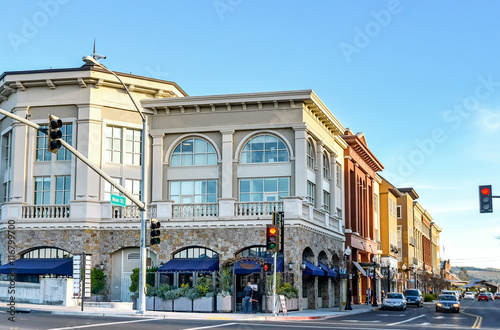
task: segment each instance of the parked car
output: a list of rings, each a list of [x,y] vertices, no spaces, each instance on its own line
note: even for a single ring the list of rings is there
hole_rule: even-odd
[[[395,309],[406,310],[407,308],[406,304],[406,300],[403,294],[398,292],[391,292],[386,295],[386,297],[382,303],[382,309]]]
[[[423,307],[423,304],[424,300],[421,291],[417,289],[409,289],[404,292],[404,294],[406,298],[406,304],[409,305],[415,305],[418,307]]]
[[[478,296],[478,301],[484,300],[487,301],[491,300],[489,298],[489,297],[486,293],[480,293]]]
[[[490,300],[494,300],[494,297],[492,293],[490,292],[486,292],[486,293],[488,296]]]
[[[494,295],[494,299],[500,299],[500,292],[496,292]]]
[[[460,299],[461,295],[460,297],[460,292],[458,291],[446,290],[442,290],[441,294],[443,295],[445,294],[449,294],[454,295],[458,298],[456,299]]]
[[[472,292],[466,292],[464,295],[464,299],[469,299],[474,300],[475,298],[475,294]]]
[[[441,295],[440,295],[436,303],[436,312],[441,311],[449,311],[460,312],[460,303],[458,299],[455,295],[449,294],[443,294]]]

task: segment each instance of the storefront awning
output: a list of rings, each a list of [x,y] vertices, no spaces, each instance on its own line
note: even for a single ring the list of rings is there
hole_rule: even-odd
[[[325,276],[325,272],[321,269],[317,267],[313,264],[306,260],[304,260],[304,262],[306,266],[302,273],[303,276],[308,275],[321,276]]]
[[[337,270],[333,269],[328,267],[322,263],[318,263],[321,268],[321,270],[323,270],[325,274],[324,275],[328,277],[338,277],[338,273]]]
[[[365,270],[363,268],[358,262],[352,261],[354,262],[352,262],[361,273],[363,276],[367,276],[367,274]]]
[[[202,273],[207,273],[219,270],[219,259],[197,258],[175,258],[172,259],[162,266],[158,268],[158,272],[165,273],[172,273],[176,272],[183,273],[197,272]]]
[[[234,273],[240,275],[246,275],[254,273],[261,273],[261,266],[259,262],[252,260],[239,260],[234,266]],[[283,267],[284,259],[282,258],[277,258],[277,265],[276,272],[284,272],[284,265]],[[274,264],[274,258],[263,258],[266,263]]]
[[[14,261],[12,265],[9,263],[0,266],[0,274],[8,274],[13,273],[18,274],[41,275],[48,275],[50,274],[64,276],[72,276],[73,270],[72,264],[73,260],[72,258],[23,258]]]

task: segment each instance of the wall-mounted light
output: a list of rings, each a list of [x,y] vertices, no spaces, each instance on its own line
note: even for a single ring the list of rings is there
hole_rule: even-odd
[[[306,264],[304,260],[301,264],[301,268],[303,271],[306,267]]]
[[[288,264],[288,269],[291,270],[293,269],[293,264],[294,263],[290,262]]]
[[[99,266],[99,267],[102,271],[104,269],[104,265],[102,261]]]

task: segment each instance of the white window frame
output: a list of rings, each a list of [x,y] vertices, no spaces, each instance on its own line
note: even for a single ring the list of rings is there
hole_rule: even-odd
[[[240,157],[240,164],[259,164],[266,163],[264,164],[275,163],[284,163],[290,161],[290,152],[287,147],[285,142],[279,137],[271,134],[260,134],[253,137],[244,145]],[[277,145],[277,149],[266,149],[266,139],[269,137],[276,140]],[[252,149],[253,141],[259,138],[263,138],[263,149]],[[261,161],[254,161],[258,157],[253,157],[253,153],[262,153]],[[286,150],[286,159],[280,161],[280,153],[285,152]],[[273,157],[266,157],[266,153],[270,153]],[[280,149],[280,143],[284,147]],[[274,140],[273,142],[268,142],[274,144]]]
[[[122,164],[123,136],[123,127],[112,125],[107,125],[105,132],[105,160],[107,163]],[[115,136],[115,132],[119,132],[119,136]],[[111,131],[111,135],[109,134]]]
[[[238,197],[240,202],[252,203],[253,202],[278,201],[282,197],[286,197],[290,196],[290,177],[257,177],[255,178],[239,178],[239,184]],[[274,190],[266,190],[266,180],[276,180],[277,187],[276,191]],[[262,191],[255,191],[253,188],[255,187],[254,180],[262,180]],[[242,191],[242,181],[249,181],[249,191]],[[279,188],[284,188],[280,184],[280,179],[286,179],[286,190],[281,189]],[[253,196],[257,196],[262,195],[264,200],[253,200]],[[249,195],[249,201],[243,201],[242,195]],[[269,201],[268,197],[273,197],[273,199]]]
[[[124,158],[123,163],[126,165],[132,165],[141,166],[142,138],[142,130],[134,129],[125,127],[124,130],[125,143],[124,152]],[[129,131],[132,135],[132,138],[129,140],[128,136]]]
[[[203,179],[201,180],[174,180],[169,182],[169,198],[173,200],[175,204],[200,204],[195,201],[197,197],[201,196],[205,201],[204,203],[215,203],[217,199],[218,195],[218,183],[216,179]],[[207,183],[206,184],[207,190],[203,193],[196,193],[196,185],[203,182]],[[192,193],[188,194],[182,191],[183,184],[192,184]],[[215,182],[215,193],[209,193],[208,188],[209,182]],[[173,190],[172,185],[177,183],[179,186],[179,194],[173,194],[172,191]],[[184,203],[183,200],[184,198],[188,198],[192,199],[190,203]],[[215,202],[208,202],[209,197],[215,197]]]
[[[205,139],[197,137],[185,139],[176,145],[170,159],[170,163],[172,167],[197,166],[208,166],[217,165],[217,155],[214,146],[210,142]],[[192,151],[188,152],[183,152],[183,144],[189,141],[192,141]],[[202,151],[197,150],[197,141],[201,141],[206,143],[206,150]],[[183,156],[191,156],[192,160],[190,164],[184,164],[183,160]],[[204,162],[197,162],[197,156],[201,156],[200,155],[204,156]],[[179,156],[179,161],[177,166],[173,159],[175,156]],[[179,152],[175,151],[180,148]]]
[[[69,205],[70,196],[71,188],[71,176],[69,175],[65,175],[63,176],[55,176],[55,183],[54,187],[55,191],[54,198],[54,203],[57,205]],[[63,181],[63,189],[58,191],[57,187],[57,183],[58,179],[62,179]],[[58,193],[63,195],[62,198],[63,198],[63,202],[62,203],[58,203],[57,201],[58,197]],[[69,180],[69,185],[67,188],[66,184]],[[66,201],[67,198],[67,203]]]
[[[314,149],[312,144],[310,140],[308,138],[307,143],[308,141],[307,150],[307,166],[308,168],[313,170],[314,168]]]
[[[330,196],[331,196],[329,192],[325,190],[323,190],[323,209],[328,212],[330,212]]]
[[[33,204],[36,205],[50,205],[51,201],[51,184],[52,184],[50,176],[36,176],[38,177],[34,177],[34,197]],[[42,190],[36,190],[37,188],[37,179],[42,179]],[[41,204],[37,203],[37,194],[41,194]],[[48,203],[44,203],[44,198],[47,194],[49,197],[49,199]],[[48,180],[49,186],[48,190],[44,190],[46,180],[47,182]]]

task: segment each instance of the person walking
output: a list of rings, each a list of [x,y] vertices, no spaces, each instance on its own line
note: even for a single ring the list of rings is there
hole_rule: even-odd
[[[253,290],[251,286],[251,282],[248,282],[246,287],[244,288],[243,293],[243,312],[246,313],[251,313],[251,300],[252,292]]]

